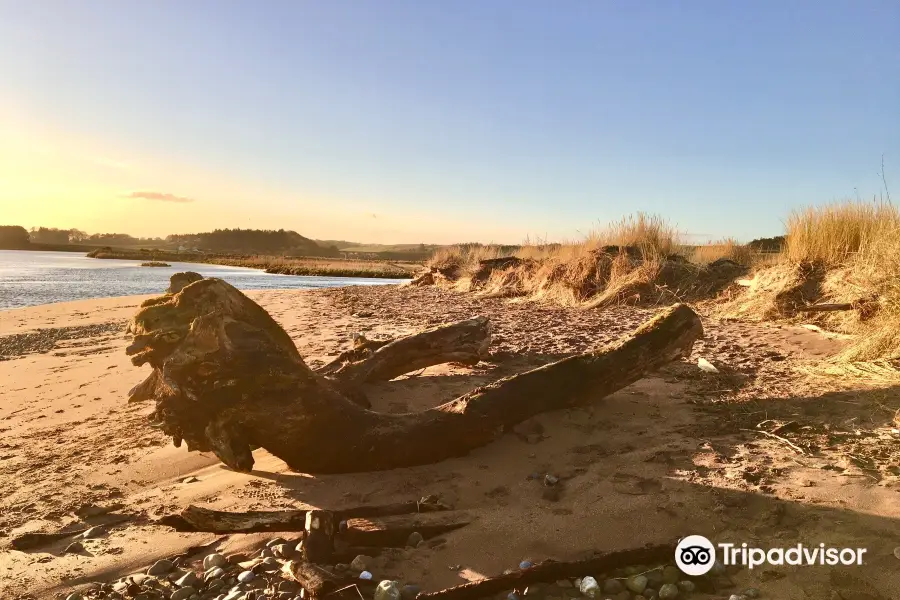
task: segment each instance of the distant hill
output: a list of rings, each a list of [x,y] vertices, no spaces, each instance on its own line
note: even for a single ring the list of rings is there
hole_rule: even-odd
[[[254,254],[300,256],[339,256],[338,248],[333,245],[323,245],[294,231],[284,230],[226,229],[217,229],[210,232],[170,235],[165,239],[168,245],[202,252],[236,254]]]

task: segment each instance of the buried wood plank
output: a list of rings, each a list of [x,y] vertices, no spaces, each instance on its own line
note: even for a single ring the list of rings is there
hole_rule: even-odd
[[[408,538],[413,532],[419,532],[425,539],[466,526],[474,520],[470,514],[458,511],[446,511],[448,512],[424,513],[377,518],[352,518],[347,520],[345,530],[340,533],[341,540],[352,545],[358,545],[404,547]]]
[[[673,562],[676,543],[666,544],[648,545],[643,547],[603,553],[588,559],[564,562],[546,561],[528,568],[433,592],[417,594],[416,600],[474,600],[491,597],[502,592],[526,587],[533,584],[553,582],[565,578],[582,577],[586,575],[612,571],[616,569],[640,564],[649,565]]]
[[[304,531],[306,527],[307,510],[300,509],[273,511],[221,511],[190,505],[177,515],[168,515],[156,521],[156,524],[173,527],[177,531],[199,531],[217,533],[242,533],[284,531]],[[332,511],[336,522],[357,517],[375,517],[446,511],[448,507],[431,498],[425,498],[421,500],[383,505],[365,505]]]

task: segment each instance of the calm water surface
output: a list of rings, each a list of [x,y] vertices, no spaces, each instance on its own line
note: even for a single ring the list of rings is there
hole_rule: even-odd
[[[300,276],[268,274],[260,270],[207,264],[173,262],[170,267],[140,267],[140,261],[88,258],[82,253],[0,250],[0,310],[49,303],[93,298],[145,294],[160,294],[167,288],[170,275],[182,271],[194,271],[209,277],[218,277],[243,290],[274,289],[309,289],[350,285],[396,284],[403,280],[386,279]]]

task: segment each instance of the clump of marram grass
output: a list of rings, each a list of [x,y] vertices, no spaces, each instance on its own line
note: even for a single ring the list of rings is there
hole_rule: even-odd
[[[853,259],[860,259],[864,262],[870,258],[883,236],[900,228],[900,213],[894,205],[885,203],[870,203],[858,201],[848,201],[817,207],[809,207],[793,211],[789,216],[786,225],[786,245],[784,251],[787,259],[796,262],[820,262],[826,265],[842,265]]]
[[[428,265],[452,281],[455,289],[502,297],[526,296],[533,300],[543,300],[565,305],[604,306],[619,303],[644,303],[690,295],[704,273],[703,267],[689,263],[685,257],[686,249],[676,228],[659,216],[638,213],[592,231],[581,241],[561,243],[528,242],[520,246],[506,246],[466,244],[444,248],[435,253]],[[480,261],[506,258],[510,259],[483,266]],[[721,288],[721,278],[706,290],[711,293],[712,287]]]

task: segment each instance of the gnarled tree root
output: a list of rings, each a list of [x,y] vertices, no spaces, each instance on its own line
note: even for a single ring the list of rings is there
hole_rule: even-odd
[[[166,433],[186,442],[189,450],[213,451],[227,466],[245,471],[253,467],[252,447],[261,447],[282,459],[294,470],[315,473],[336,473],[379,470],[432,463],[466,453],[493,440],[506,429],[536,414],[578,405],[615,392],[674,359],[687,355],[702,331],[699,317],[686,305],[674,305],[616,344],[572,357],[480,387],[446,404],[418,413],[384,414],[367,410],[351,400],[337,386],[305,365],[288,334],[260,307],[228,283],[217,279],[200,279],[171,294],[146,302],[129,327],[136,341],[127,349],[135,365],[150,364],[155,371],[135,394],[156,401],[155,422]],[[472,362],[486,352],[490,329],[486,319],[476,318],[449,327],[450,335],[436,329],[384,345],[362,363],[336,370],[335,377],[346,371],[351,383],[396,376],[406,364],[419,368],[436,360]]]

